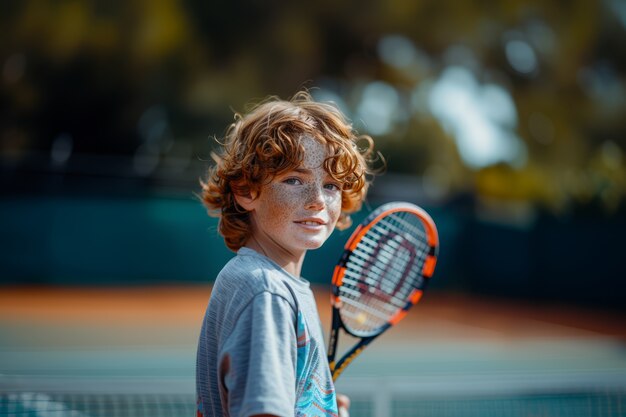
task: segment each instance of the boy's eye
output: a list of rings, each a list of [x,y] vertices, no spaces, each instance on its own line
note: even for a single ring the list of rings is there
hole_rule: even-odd
[[[325,188],[334,191],[340,191],[341,189],[340,185],[335,183],[329,183],[325,185]]]
[[[301,185],[302,183],[302,181],[300,179],[292,177],[288,178],[286,178],[283,182],[290,185]]]

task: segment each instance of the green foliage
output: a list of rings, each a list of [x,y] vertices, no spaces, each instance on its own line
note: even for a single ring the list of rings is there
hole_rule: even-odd
[[[368,120],[360,120],[357,110],[366,86],[379,80],[396,90],[402,111],[388,132],[374,137],[388,160],[388,171],[420,176],[435,172],[448,195],[471,189],[480,196],[527,201],[559,211],[598,200],[609,211],[618,209],[626,194],[624,154],[626,147],[626,51],[622,46],[626,24],[619,16],[620,2],[514,0],[485,3],[399,0],[347,2],[220,2],[163,0],[134,2],[26,0],[3,5],[0,20],[4,33],[0,40],[0,63],[3,71],[0,86],[0,149],[4,166],[18,167],[38,154],[48,155],[62,135],[72,138],[69,164],[86,155],[118,155],[132,161],[146,152],[156,158],[154,170],[144,169],[140,175],[177,176],[194,184],[213,145],[208,136],[220,137],[232,119],[232,110],[241,111],[250,102],[272,94],[288,97],[302,87],[331,91],[344,102],[358,129],[368,134]],[[416,90],[437,81],[444,70],[453,65],[469,68],[480,85],[494,84],[504,88],[514,100],[517,122],[513,132],[522,139],[528,155],[521,166],[494,164],[481,169],[465,164],[452,135],[423,103],[420,111],[410,110]],[[399,35],[414,46],[419,55],[407,65],[393,65],[381,58],[380,41],[389,35]],[[520,39],[534,51],[537,65],[527,72],[515,67],[506,45]],[[138,126],[152,108],[161,113],[160,130],[149,137]],[[107,173],[106,166],[92,168]]]

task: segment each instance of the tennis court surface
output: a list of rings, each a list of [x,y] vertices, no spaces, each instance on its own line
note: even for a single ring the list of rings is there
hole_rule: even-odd
[[[535,305],[519,301],[478,298],[431,291],[404,321],[377,340],[344,372],[337,384],[338,390],[352,396],[352,417],[447,416],[626,416],[626,315],[619,313],[552,304]],[[195,349],[200,323],[210,292],[210,286],[175,287],[85,288],[3,288],[0,292],[0,416],[194,416],[194,381]],[[325,332],[330,322],[327,288],[315,288]],[[340,353],[349,343],[344,337]]]

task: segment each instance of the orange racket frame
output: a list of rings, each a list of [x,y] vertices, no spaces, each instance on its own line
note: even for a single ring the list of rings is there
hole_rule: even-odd
[[[411,307],[418,303],[422,296],[425,286],[434,273],[439,247],[439,240],[436,225],[428,213],[420,207],[410,203],[402,202],[392,202],[384,205],[372,212],[355,230],[344,246],[344,252],[333,271],[331,300],[332,310],[332,325],[329,340],[328,359],[333,380],[335,380],[352,361],[355,357],[359,355],[368,344],[390,327],[395,325],[405,317]],[[423,278],[421,287],[413,289],[409,296],[405,305],[400,309],[374,334],[364,337],[354,333],[344,325],[340,312],[342,303],[339,289],[342,284],[347,262],[360,241],[372,227],[385,217],[398,212],[409,212],[416,216],[423,224],[429,248],[423,263],[421,274]],[[335,358],[339,331],[340,327],[353,336],[362,338],[359,342],[346,353],[339,361],[335,362]]]

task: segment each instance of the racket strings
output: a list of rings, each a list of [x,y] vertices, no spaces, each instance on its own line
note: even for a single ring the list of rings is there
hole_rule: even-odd
[[[382,312],[374,306],[358,302],[356,299],[348,298],[344,298],[343,301],[348,304],[359,309],[360,310],[352,309],[347,308],[344,312],[352,318],[356,320],[361,310],[365,310],[369,314],[376,317],[384,322],[388,321],[389,315]]]
[[[345,324],[354,331],[370,333],[383,326],[404,306],[394,305],[390,305],[389,303],[371,296],[362,294],[358,297],[354,298],[343,296],[344,307],[341,311]],[[406,300],[404,303],[397,304],[406,304]]]
[[[391,286],[398,291],[386,291],[386,295],[389,296],[393,306],[389,306],[386,302],[384,305],[389,308],[398,307],[402,307],[406,302],[406,297],[414,287],[412,279],[401,279],[405,276],[405,272],[408,272],[409,277],[420,273],[423,266],[423,258],[416,258],[417,262],[413,262],[408,268],[400,268],[401,263],[388,265],[391,270],[384,270],[377,266],[370,266],[367,259],[361,259],[355,258],[351,259],[350,264],[344,275],[350,279],[346,282],[354,286],[375,286],[381,274],[389,274],[388,279],[381,284],[381,288],[384,283],[386,288]],[[367,273],[364,273],[364,269],[371,267]],[[398,289],[398,281],[402,283]],[[394,261],[391,258],[389,262]]]
[[[375,277],[379,274],[387,272],[389,268],[397,269],[401,273],[405,272],[404,268],[408,262],[411,262],[411,256],[415,256],[414,252],[397,244],[397,242],[387,241],[380,247],[374,249],[366,247],[363,245],[358,246],[353,252],[356,257],[352,260],[354,264],[361,267]],[[413,272],[420,272],[418,270]],[[375,258],[376,262],[373,262]],[[418,251],[423,252],[423,250]]]
[[[375,315],[384,322],[380,323],[375,323],[367,322],[367,326],[378,326],[389,320],[391,316],[406,304],[406,299],[402,299],[397,297],[392,297],[385,300],[378,298],[374,295],[364,294],[362,290],[358,289],[351,289],[347,287],[344,290],[342,299],[345,301],[349,300],[353,300],[353,306],[356,307],[362,306],[363,308],[368,310],[375,309],[379,314]],[[363,325],[366,323],[362,323],[362,314],[359,324]],[[352,286],[354,288],[359,285],[358,281],[357,284]],[[350,313],[350,308],[345,311]],[[364,298],[370,298],[365,302]]]
[[[350,304],[342,308],[342,313],[345,313],[356,320],[346,324],[355,330],[364,331],[370,331],[381,327],[388,321],[402,308],[406,305],[409,293],[396,296],[391,296],[387,295],[381,291],[375,292],[369,292],[363,289],[361,284],[354,280],[353,285],[354,290],[350,291],[346,288],[341,294],[342,299]],[[379,313],[372,315],[371,313],[373,309]],[[349,302],[350,299],[355,302]],[[403,288],[400,292],[404,292]]]
[[[417,239],[397,227],[386,227],[393,226],[393,219],[386,219],[386,222],[375,225],[370,231],[369,235],[375,237],[375,239],[370,239],[365,236],[362,241],[365,244],[359,244],[355,250],[357,258],[361,258],[363,263],[373,263],[372,270],[378,273],[384,273],[388,271],[376,266],[374,255],[386,261],[384,266],[393,268],[398,274],[387,277],[386,282],[390,282],[394,279],[408,272],[410,276],[415,276],[415,274],[421,274],[423,261],[429,250],[429,246],[426,240],[425,234],[418,229],[414,227],[410,228],[411,232],[420,237]],[[389,230],[394,230],[401,239],[405,241],[409,241],[416,250],[404,247],[404,250],[400,250],[402,245],[397,241],[390,239],[384,240],[385,244],[381,245],[381,243],[389,234]],[[404,259],[408,262],[402,263],[402,259],[398,259],[399,256],[404,258],[412,254],[417,261],[409,265],[406,264],[412,259]],[[406,227],[410,225],[405,221],[401,224]],[[375,276],[376,281],[380,279],[376,274]],[[407,265],[410,269],[406,270]]]
[[[363,277],[363,272],[357,273],[351,269],[346,270],[346,276],[352,277],[352,282],[348,282],[355,290],[349,295],[360,298],[366,295],[368,303],[377,305],[379,309],[384,310],[387,315],[387,319],[406,304],[407,299],[415,286],[415,282],[409,276],[402,282],[402,278],[405,274],[405,270],[398,270],[396,266],[384,272],[389,280],[378,283],[375,281],[380,274],[376,274],[376,271],[371,270],[367,276]],[[413,275],[418,274],[422,264],[418,262],[410,268],[408,274]]]
[[[375,261],[379,258],[386,261],[386,266],[389,266],[389,261],[395,259],[400,255],[409,253],[410,247],[404,247],[405,251],[400,251],[401,242],[390,237],[390,230],[394,231],[395,236],[403,241],[409,241],[412,247],[418,249],[411,252],[416,256],[421,255],[422,259],[427,254],[429,247],[423,234],[422,235],[423,239],[417,240],[402,230],[396,227],[388,227],[393,225],[389,219],[372,227],[359,243],[355,249],[355,255],[373,268],[377,268]],[[410,230],[415,233],[415,227]]]
[[[409,265],[410,270],[406,271],[401,268],[402,263],[394,263],[400,274],[408,273],[410,277],[421,276],[424,260],[429,251],[430,247],[427,241],[426,235],[421,228],[411,227],[409,229],[414,235],[409,234],[405,231],[397,227],[389,229],[395,230],[402,239],[411,243],[414,249],[411,249],[410,255],[413,255],[416,261]],[[399,244],[394,241],[388,241],[390,246],[384,245],[380,251],[380,255],[386,255],[389,259],[398,261],[397,257],[403,255],[409,254],[409,250],[400,251]],[[387,224],[382,224],[374,227],[373,233],[378,233],[379,239],[382,239],[387,232],[381,229]],[[408,229],[409,223],[405,221],[400,224]],[[413,216],[413,220],[418,222],[418,226],[422,226],[421,222]],[[393,219],[389,219],[389,225],[393,226]],[[410,285],[409,289],[412,290],[415,285]],[[405,282],[410,282],[410,280],[405,280]]]
[[[339,295],[344,302],[341,311],[344,324],[353,330],[363,332],[371,332],[386,324],[389,319],[405,306],[409,297],[415,288],[421,287],[423,279],[422,275],[423,265],[430,248],[425,230],[420,219],[409,213],[394,213],[384,218],[370,228],[355,247],[346,265],[346,269]]]
[[[406,234],[406,238],[417,245],[428,241],[427,235],[421,220],[413,214],[405,212],[398,212],[400,213],[395,213],[383,219],[372,227],[374,229],[384,229],[387,234],[387,230],[401,234]]]
[[[384,287],[370,280],[365,280],[359,277],[354,274],[350,274],[353,279],[351,283],[356,290],[355,296],[360,296],[369,291],[369,295],[373,298],[367,301],[374,302],[379,301],[383,307],[391,312],[394,312],[396,308],[403,307],[414,287],[413,282],[408,279],[398,285],[398,283],[391,283]],[[395,285],[396,288],[390,288]]]

